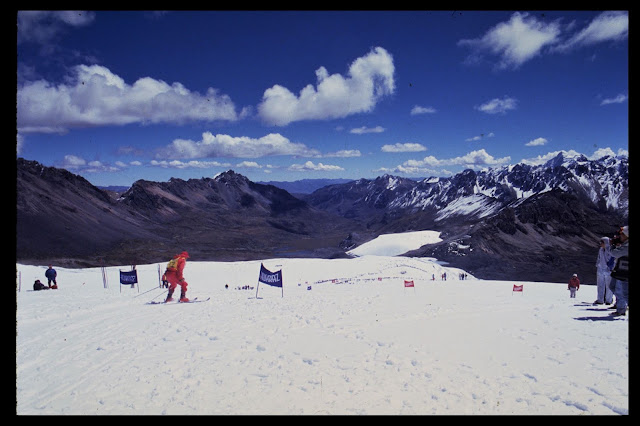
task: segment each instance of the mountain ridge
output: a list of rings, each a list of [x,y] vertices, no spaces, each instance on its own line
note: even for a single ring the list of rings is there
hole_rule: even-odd
[[[84,179],[67,171],[43,166],[36,162],[18,158],[17,201],[17,259],[34,263],[51,260],[73,266],[162,262],[178,251],[188,250],[194,258],[205,260],[245,260],[275,257],[348,257],[344,252],[381,234],[430,229],[441,232],[443,242],[421,247],[404,255],[434,257],[466,270],[478,277],[511,277],[516,273],[525,274],[527,279],[564,281],[563,259],[583,276],[594,275],[598,237],[612,233],[628,220],[628,159],[624,157],[604,157],[596,161],[580,157],[568,158],[561,155],[538,167],[522,164],[478,171],[466,170],[450,178],[427,178],[416,180],[389,175],[328,185],[308,194],[292,194],[271,184],[256,183],[232,170],[207,178],[185,180],[173,178],[166,182],[136,181],[127,191],[117,194],[95,187]],[[543,265],[552,266],[559,270],[540,272]]]

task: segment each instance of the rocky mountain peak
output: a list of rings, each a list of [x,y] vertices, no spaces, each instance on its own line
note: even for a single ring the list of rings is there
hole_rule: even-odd
[[[626,222],[628,215],[628,158],[607,156],[597,160],[559,154],[543,165],[520,164],[478,171],[469,169],[449,178],[429,178],[418,181],[387,174],[374,179],[364,179],[326,186],[310,194],[296,197],[274,185],[255,183],[230,169],[211,178],[185,180],[173,178],[166,182],[137,181],[119,198],[111,197],[82,178],[67,171],[43,166],[37,162],[18,159],[17,256],[18,260],[65,258],[95,266],[105,260],[114,264],[127,264],[163,260],[177,250],[187,250],[203,260],[253,259],[302,253],[334,257],[345,256],[344,248],[363,243],[380,234],[420,230],[441,230],[443,241],[406,254],[438,258],[482,278],[507,279],[517,272],[520,279],[562,281],[563,265],[568,263],[583,276],[593,276],[595,242]]]

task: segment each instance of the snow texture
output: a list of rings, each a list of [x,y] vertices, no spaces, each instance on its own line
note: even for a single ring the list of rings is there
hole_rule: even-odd
[[[257,283],[261,262],[188,262],[185,271],[190,297],[212,298],[205,303],[189,304],[146,305],[149,300],[161,300],[167,291],[159,287],[158,271],[165,265],[137,265],[139,287],[119,286],[119,269],[130,270],[130,266],[106,268],[106,287],[101,268],[75,269],[57,268],[59,290],[30,291],[36,278],[44,281],[45,267],[17,265],[16,320],[16,414],[21,415],[341,415],[486,414],[624,415],[629,413],[629,316],[613,318],[605,307],[595,307],[596,286],[581,286],[576,298],[570,299],[566,283],[515,282],[460,279],[461,270],[444,266],[433,259],[364,255],[351,259],[271,259],[263,262],[269,271],[283,270],[283,289]],[[404,288],[404,280],[414,280],[415,288]],[[513,285],[523,285],[523,292],[513,292]]]
[[[346,253],[353,256],[373,255],[380,256],[397,256],[420,247],[426,244],[434,244],[441,241],[440,232],[434,231],[416,231],[394,234],[389,234],[381,235],[374,239],[368,242],[363,244],[352,250]]]

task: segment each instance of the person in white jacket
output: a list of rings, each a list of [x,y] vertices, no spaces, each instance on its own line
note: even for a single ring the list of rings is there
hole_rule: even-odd
[[[611,276],[610,276],[613,265],[613,257],[611,254],[610,241],[608,237],[602,237],[600,241],[600,247],[598,251],[596,264],[597,274],[597,299],[594,303],[594,305],[611,305],[613,302],[613,293],[609,287]]]

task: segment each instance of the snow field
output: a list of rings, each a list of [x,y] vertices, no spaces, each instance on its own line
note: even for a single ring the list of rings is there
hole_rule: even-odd
[[[43,280],[45,267],[17,265],[21,287],[17,293],[16,384],[17,414],[232,414],[608,414],[628,414],[628,317],[613,319],[605,309],[589,305],[596,298],[596,286],[582,286],[576,299],[570,299],[564,283],[531,283],[458,279],[459,270],[440,265],[433,260],[364,255],[354,259],[271,259],[263,262],[270,271],[283,270],[284,289],[261,284],[255,297],[260,262],[188,262],[185,271],[190,297],[211,297],[211,301],[196,304],[146,305],[147,300],[161,300],[166,290],[158,288],[158,265],[138,265],[139,288],[119,287],[118,268],[107,268],[108,288],[104,288],[101,269],[58,270],[60,290],[28,291],[36,278]],[[513,284],[524,284],[523,293],[512,293]],[[404,288],[404,279],[414,280],[415,288]],[[449,279],[439,280],[445,270]],[[252,290],[235,289],[252,285]]]

